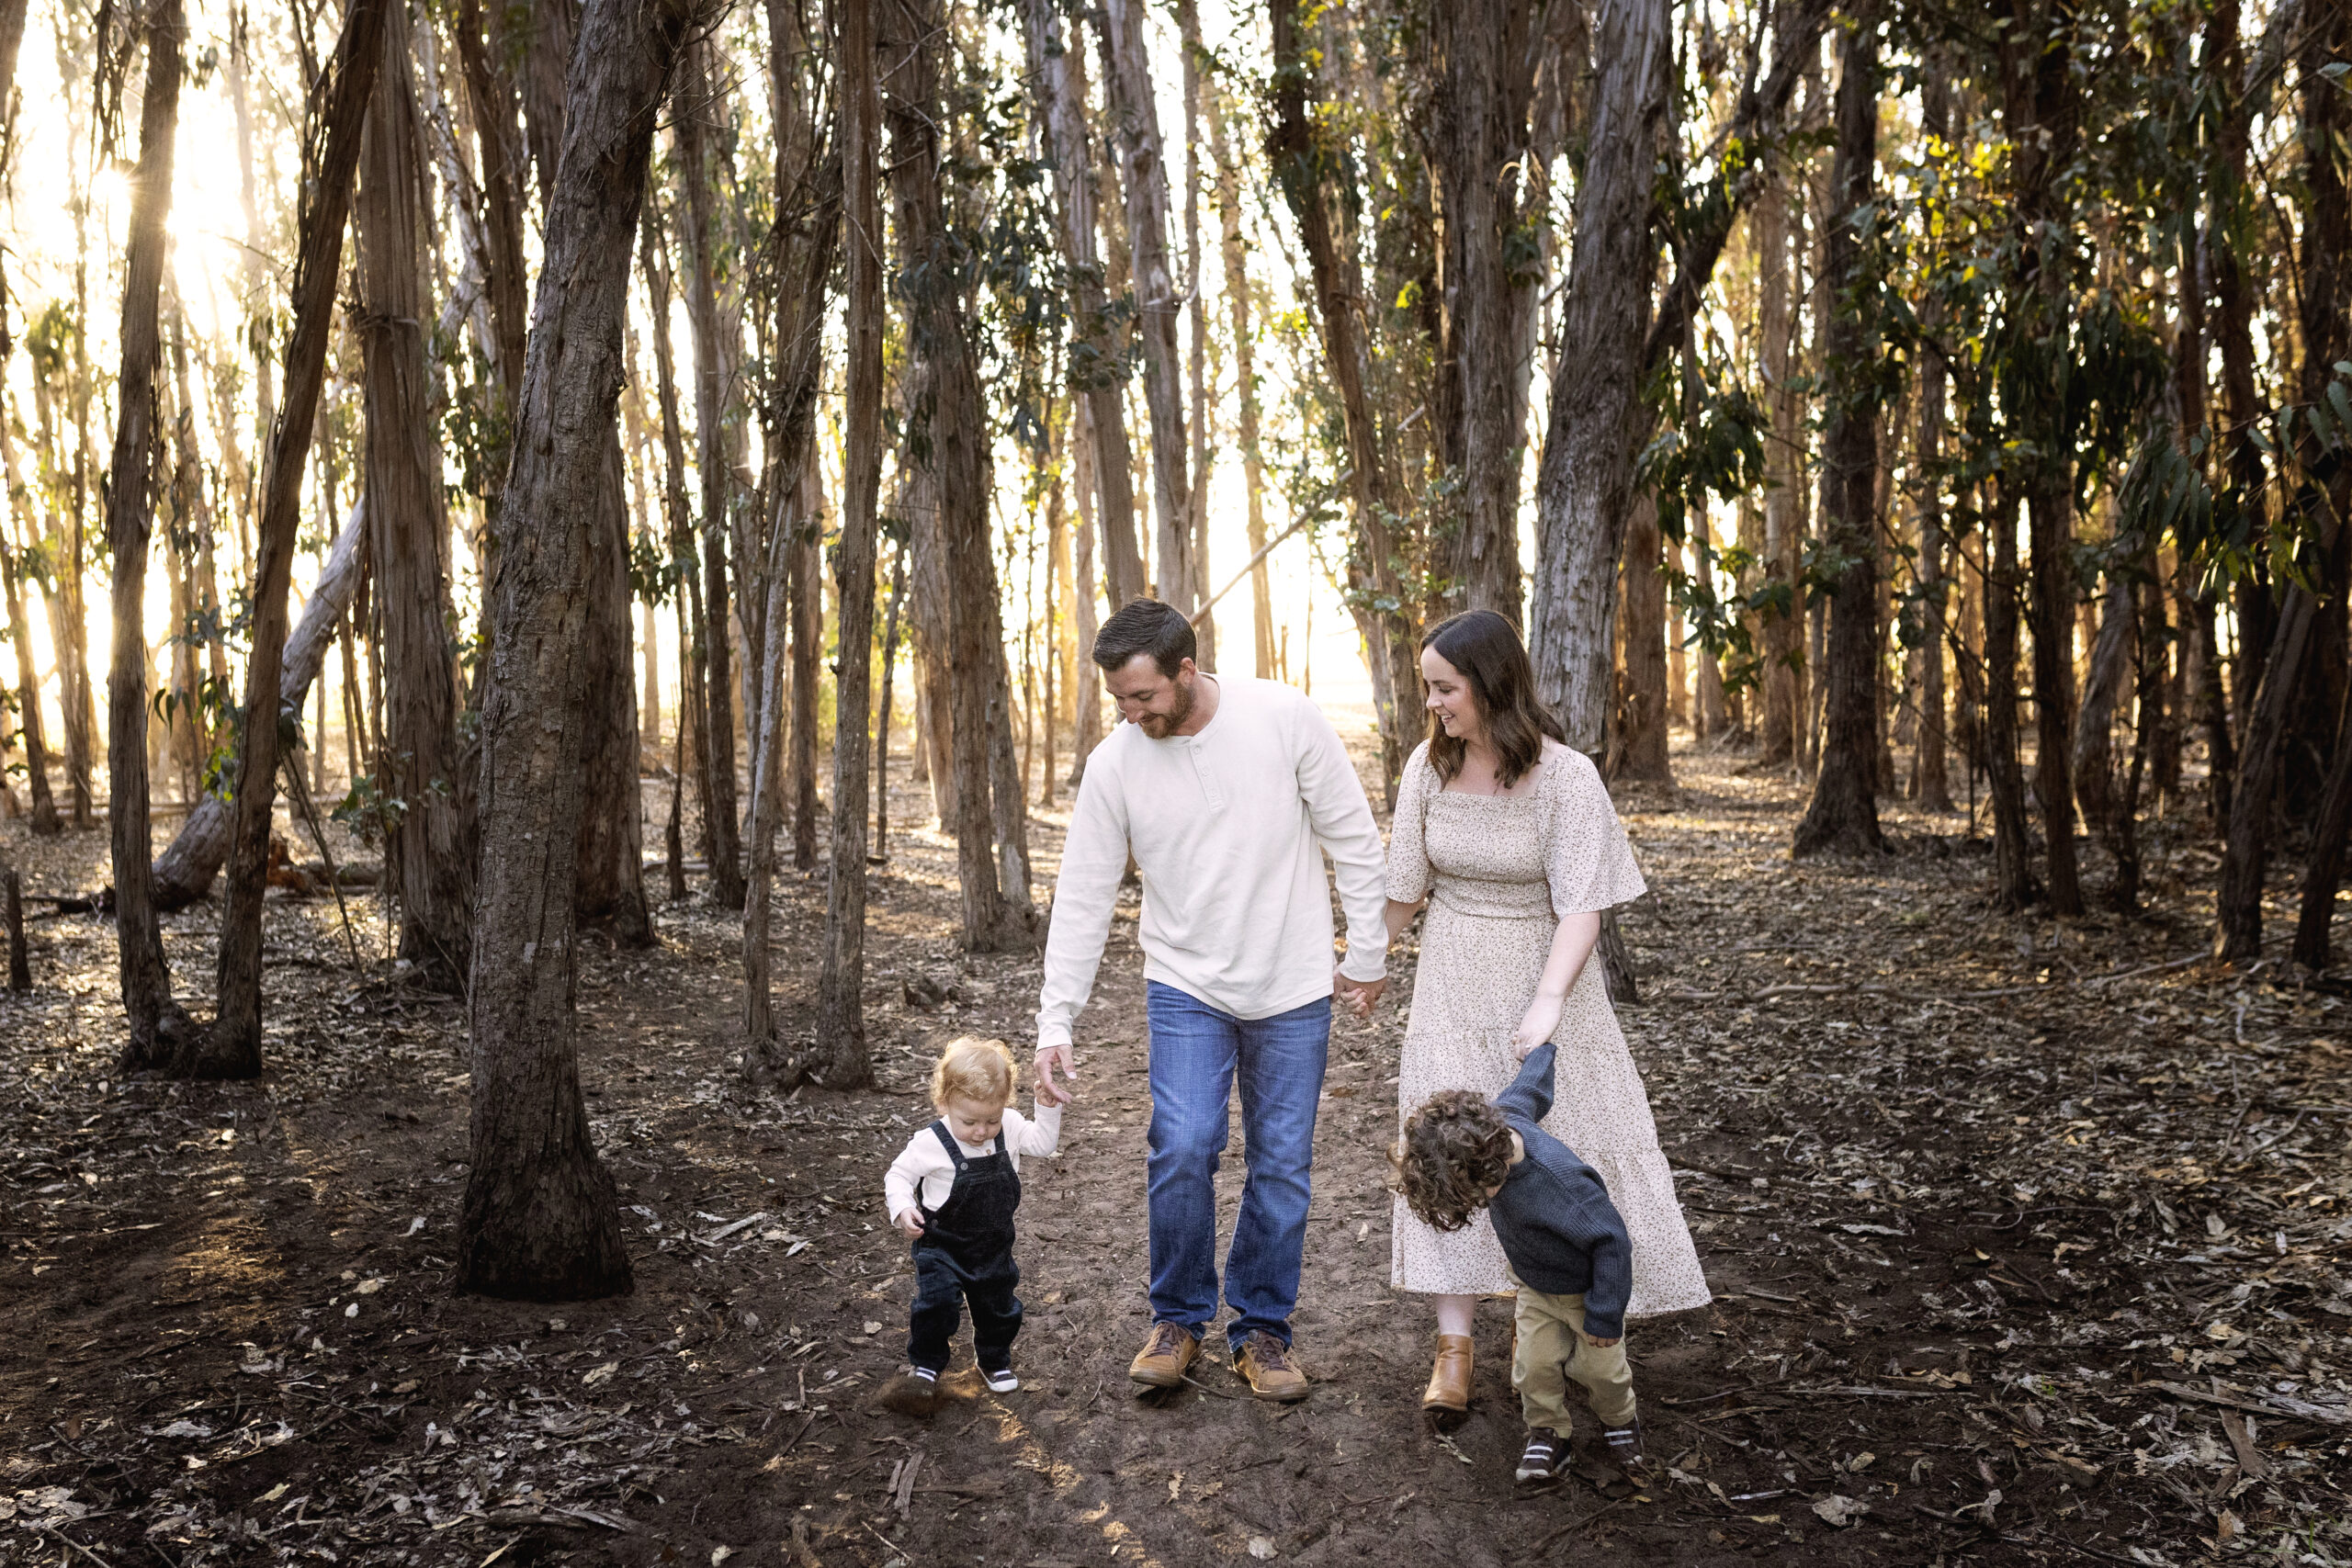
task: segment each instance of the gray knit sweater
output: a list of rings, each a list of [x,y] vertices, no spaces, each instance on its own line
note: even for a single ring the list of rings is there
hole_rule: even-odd
[[[1631,1287],[1631,1243],[1625,1227],[1599,1174],[1539,1123],[1553,1103],[1556,1048],[1549,1042],[1529,1055],[1518,1077],[1495,1101],[1524,1145],[1526,1156],[1512,1167],[1489,1207],[1492,1227],[1515,1273],[1525,1285],[1546,1294],[1583,1294],[1586,1333],[1600,1339],[1620,1337]]]

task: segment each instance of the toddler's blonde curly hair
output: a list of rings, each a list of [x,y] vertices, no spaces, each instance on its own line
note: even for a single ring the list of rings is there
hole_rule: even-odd
[[[965,1036],[951,1041],[944,1048],[932,1074],[931,1091],[933,1106],[944,1110],[951,1098],[1001,1108],[1014,1099],[1015,1066],[1012,1050],[1001,1040]]]

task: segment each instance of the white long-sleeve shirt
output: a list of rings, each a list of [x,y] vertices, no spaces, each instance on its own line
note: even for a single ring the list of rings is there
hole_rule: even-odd
[[[945,1201],[954,1184],[955,1165],[938,1136],[928,1122],[917,1132],[887,1171],[885,1182],[886,1206],[893,1225],[920,1201],[924,1209],[935,1210]],[[1007,1156],[1016,1173],[1024,1154],[1046,1158],[1057,1152],[1063,1111],[1061,1107],[1039,1104],[1032,1118],[1008,1107],[1001,1127]],[[957,1141],[966,1160],[978,1159],[994,1153],[994,1140],[977,1145]]]
[[[1139,931],[1147,976],[1242,1020],[1272,1017],[1331,994],[1333,939],[1329,893],[1317,847],[1331,859],[1349,933],[1345,976],[1363,982],[1383,977],[1386,945],[1383,846],[1368,800],[1337,732],[1304,694],[1274,682],[1218,677],[1219,706],[1201,733],[1156,740],[1124,722],[1089,757],[1065,846],[1046,951],[1036,1035],[1040,1050],[1065,1043],[1091,991],[1128,854],[1134,855],[1144,887]]]

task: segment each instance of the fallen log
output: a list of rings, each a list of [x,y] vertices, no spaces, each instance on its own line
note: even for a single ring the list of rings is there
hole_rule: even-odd
[[[279,686],[280,709],[300,714],[311,682],[318,676],[336,627],[355,594],[361,573],[365,495],[352,505],[298,622],[285,643]],[[155,896],[158,911],[170,912],[205,898],[226,857],[233,818],[231,801],[207,794],[154,864]]]

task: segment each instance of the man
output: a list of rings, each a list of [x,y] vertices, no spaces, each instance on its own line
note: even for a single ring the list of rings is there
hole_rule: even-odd
[[[1142,876],[1151,1100],[1148,1175],[1152,1328],[1130,1377],[1147,1388],[1182,1382],[1217,1306],[1215,1175],[1228,1135],[1227,1103],[1238,1073],[1242,1100],[1247,1179],[1224,1276],[1232,1361],[1261,1399],[1298,1400],[1308,1388],[1289,1350],[1309,1201],[1312,1137],[1327,1059],[1333,991],[1365,1010],[1385,987],[1384,850],[1367,799],[1336,731],[1305,695],[1278,682],[1212,676],[1196,670],[1196,638],[1183,615],[1160,602],[1136,599],[1108,618],[1091,650],[1125,720],[1088,760],[1057,883],[1038,1012],[1037,1097],[1047,1105],[1069,1101],[1054,1069],[1072,1077],[1071,1024],[1088,1000],[1129,855]],[[1330,897],[1317,847],[1332,860],[1351,938],[1346,961],[1333,973]]]

